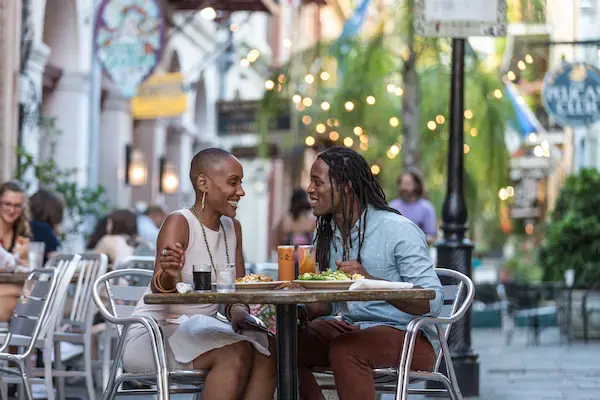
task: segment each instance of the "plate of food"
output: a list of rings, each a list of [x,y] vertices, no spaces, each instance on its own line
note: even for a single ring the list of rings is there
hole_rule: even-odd
[[[285,283],[284,281],[275,281],[270,277],[262,275],[250,274],[238,279],[237,277],[235,285],[237,290],[272,290],[276,288]]]
[[[327,289],[331,290],[332,289],[344,290],[349,288],[354,282],[360,279],[364,279],[364,276],[357,274],[351,276],[341,271],[334,271],[330,269],[326,271],[318,273],[307,273],[299,275],[298,279],[293,281],[307,289],[318,290]]]

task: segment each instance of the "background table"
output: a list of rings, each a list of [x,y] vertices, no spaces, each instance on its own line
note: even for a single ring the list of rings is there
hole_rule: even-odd
[[[0,283],[22,284],[26,281],[29,274],[27,273],[0,273]]]
[[[276,311],[277,345],[278,365],[278,387],[277,391],[279,400],[298,400],[297,351],[298,338],[297,321],[297,304],[325,301],[331,302],[352,301],[397,300],[430,300],[435,298],[435,291],[426,289],[404,289],[402,290],[359,290],[355,291],[343,290],[303,290],[236,291],[232,293],[200,292],[181,294],[177,293],[159,294],[149,294],[144,297],[146,304],[232,304],[236,303],[251,304],[276,304]]]

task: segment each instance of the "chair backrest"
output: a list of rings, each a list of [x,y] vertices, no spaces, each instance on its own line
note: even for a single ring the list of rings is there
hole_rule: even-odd
[[[143,280],[151,280],[154,271],[139,269],[120,269],[105,274],[97,279],[94,285],[93,292],[93,299],[104,318],[108,321],[116,324],[119,334],[121,334],[121,327],[117,322],[117,318],[127,318],[131,316],[138,302],[147,290],[148,285],[135,285],[134,283]],[[100,296],[100,289],[105,287],[109,297],[110,310],[105,307]]]
[[[69,259],[65,259],[55,264],[56,268],[47,268],[34,270],[28,277],[24,285],[22,294],[14,311],[9,330],[9,334],[6,339],[10,343],[12,335],[29,336],[30,340],[23,355],[28,356],[33,349],[37,340],[44,337],[50,327],[55,325],[62,309],[61,306],[66,296],[67,288],[74,275],[80,256],[74,255]]]
[[[450,331],[453,323],[461,319],[469,310],[475,295],[475,287],[471,279],[465,275],[457,271],[443,268],[436,268],[436,272],[441,281],[443,286],[444,302],[440,313],[438,319],[445,321],[444,332],[443,332],[446,339],[449,337]],[[438,352],[435,368],[436,372],[441,361],[441,351]]]
[[[83,253],[77,267],[77,279],[72,283],[71,287],[74,291],[72,305],[67,317],[67,323],[77,325],[81,329],[85,329],[90,327],[93,321],[95,307],[92,298],[92,292],[94,283],[98,278],[106,273],[108,266],[108,258],[105,254],[91,253]]]

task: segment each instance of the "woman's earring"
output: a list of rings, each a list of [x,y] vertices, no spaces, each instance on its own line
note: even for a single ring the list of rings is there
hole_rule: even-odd
[[[203,211],[205,207],[205,202],[206,192],[203,192],[203,194],[201,202],[201,210]]]

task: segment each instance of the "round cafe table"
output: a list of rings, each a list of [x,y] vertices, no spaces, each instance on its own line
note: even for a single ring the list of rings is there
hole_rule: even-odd
[[[24,284],[27,279],[29,275],[28,273],[0,273],[0,283],[20,284]]]
[[[435,298],[435,291],[427,289],[404,289],[400,290],[358,290],[354,291],[344,290],[280,290],[238,291],[231,293],[204,292],[179,294],[180,293],[156,294],[149,294],[144,297],[146,304],[232,304],[236,303],[251,304],[276,304],[277,351],[278,357],[278,387],[277,391],[279,400],[295,400],[299,398],[298,389],[297,352],[298,336],[297,305],[302,304],[325,301],[332,302],[356,301],[393,300],[430,300]]]

